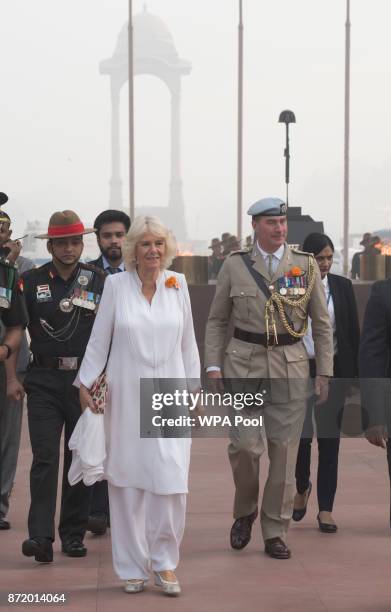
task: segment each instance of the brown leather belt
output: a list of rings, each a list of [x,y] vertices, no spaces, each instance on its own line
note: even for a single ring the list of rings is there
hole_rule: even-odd
[[[47,356],[33,355],[33,364],[37,366],[42,367],[61,370],[78,370],[81,362],[81,358],[77,357],[53,357]]]
[[[274,337],[272,334],[269,338],[269,344],[268,342],[266,333],[256,333],[243,330],[239,328],[234,328],[234,332],[233,335],[235,338],[245,342],[262,345],[266,348],[271,348],[275,346],[293,345],[302,339],[294,337],[289,334],[278,334],[278,344],[274,344]]]

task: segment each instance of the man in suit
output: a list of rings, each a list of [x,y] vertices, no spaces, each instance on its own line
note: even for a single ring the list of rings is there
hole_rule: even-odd
[[[286,242],[287,232],[286,204],[278,198],[265,198],[252,205],[248,211],[255,234],[254,247],[251,253],[240,251],[231,254],[226,260],[220,272],[206,330],[206,352],[205,363],[209,378],[237,380],[258,379],[264,390],[264,379],[271,379],[271,402],[266,394],[263,412],[270,462],[269,476],[265,486],[260,516],[266,554],[274,558],[287,559],[291,554],[285,542],[293,507],[296,456],[305,413],[309,371],[307,354],[302,339],[306,331],[306,321],[309,313],[312,320],[317,366],[316,391],[322,401],[327,398],[328,380],[332,373],[333,353],[332,332],[319,271],[313,256],[290,248]],[[231,546],[236,549],[244,548],[250,540],[252,524],[258,513],[259,479],[259,460],[265,449],[261,428],[233,427],[230,433],[230,443],[228,450],[235,485],[234,516],[235,520],[231,530]],[[231,318],[235,329],[226,349],[226,332]]]
[[[94,223],[94,228],[96,231],[97,242],[101,253],[100,257],[90,263],[98,267],[103,269],[110,274],[114,274],[125,270],[122,249],[131,224],[129,216],[122,211],[111,209],[104,211],[97,216]],[[107,481],[103,480],[94,484],[92,488],[92,499],[89,519],[87,529],[96,535],[104,535],[110,522],[109,515],[109,505]]]
[[[110,209],[99,214],[95,220],[94,225],[96,232],[97,241],[101,254],[99,258],[90,262],[92,264],[103,269],[111,274],[125,270],[122,250],[131,222],[129,216],[122,211]]]
[[[386,450],[390,480],[391,485],[391,419],[390,408],[391,372],[391,279],[373,283],[371,293],[366,308],[362,331],[359,354],[359,373],[361,381],[362,404],[368,419],[368,427],[366,433],[367,438],[370,443]],[[391,525],[391,503],[390,505],[390,527]]]

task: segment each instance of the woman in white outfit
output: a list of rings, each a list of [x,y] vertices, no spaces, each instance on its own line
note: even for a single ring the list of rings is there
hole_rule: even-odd
[[[142,591],[152,569],[155,574],[155,584],[163,588],[165,594],[176,595],[181,591],[175,572],[179,558],[179,548],[184,530],[191,439],[187,438],[140,438],[140,378],[200,379],[199,355],[195,339],[189,294],[184,275],[166,270],[176,252],[175,238],[157,218],[141,216],[135,219],[127,238],[126,272],[107,277],[99,309],[87,349],[79,372],[81,406],[95,409],[89,390],[104,368],[107,360],[108,399],[104,416],[107,453],[105,473],[109,486],[113,563],[117,576],[126,581],[125,590],[131,593]]]

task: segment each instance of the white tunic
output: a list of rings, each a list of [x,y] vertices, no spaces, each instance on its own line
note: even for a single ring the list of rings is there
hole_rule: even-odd
[[[140,438],[140,378],[183,378],[200,379],[200,362],[194,332],[189,293],[184,275],[165,270],[159,275],[151,305],[143,295],[141,282],[136,271],[132,270],[107,277],[99,309],[78,377],[88,389],[105,367],[111,339],[112,343],[107,368],[109,394],[105,414],[106,453],[105,475],[110,484],[120,487],[135,487],[157,494],[187,493],[191,440],[187,438]],[[165,280],[174,275],[179,282],[179,289],[166,287]]]

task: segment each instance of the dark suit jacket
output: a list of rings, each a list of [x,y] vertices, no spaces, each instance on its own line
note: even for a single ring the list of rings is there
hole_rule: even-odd
[[[104,269],[103,260],[101,255],[98,259],[90,261],[88,263],[102,269]]]
[[[338,350],[337,355],[334,361],[334,376],[340,378],[353,378],[358,376],[358,353],[359,347],[360,331],[357,308],[352,284],[350,280],[338,275],[332,274],[328,274],[328,280],[331,294],[334,306],[336,325],[337,348]]]
[[[391,279],[380,281],[373,284],[372,289],[366,308],[364,319],[359,355],[359,369],[363,404],[369,415],[371,425],[390,424],[390,410],[391,372],[390,368],[391,346]]]
[[[366,306],[360,348],[360,355],[359,359],[360,367],[360,377],[367,378],[381,378],[390,376],[391,331],[391,279],[383,281],[379,281],[373,284],[371,293]]]

